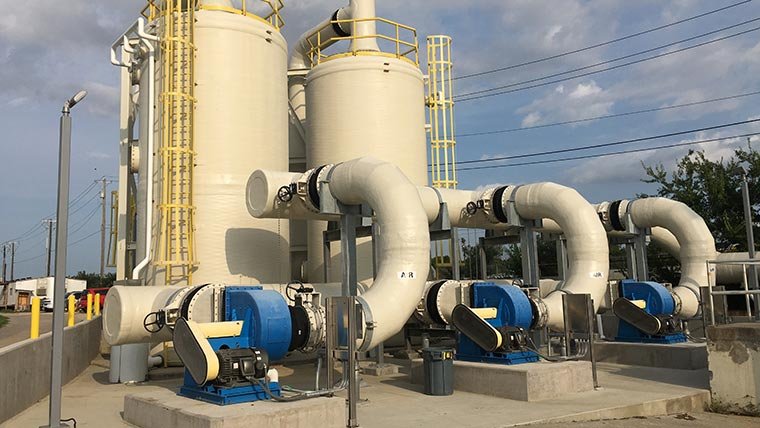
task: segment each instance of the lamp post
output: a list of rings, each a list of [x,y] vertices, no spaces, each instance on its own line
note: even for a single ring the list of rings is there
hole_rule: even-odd
[[[62,370],[63,351],[64,307],[68,218],[71,148],[71,121],[70,112],[73,107],[85,98],[87,91],[80,91],[64,103],[60,123],[59,169],[58,182],[56,233],[55,275],[53,303],[52,355],[51,362],[51,383],[49,407],[49,422],[45,428],[53,428],[68,427],[69,425],[61,422]]]
[[[753,228],[753,223],[751,205],[749,191],[749,185],[746,171],[742,167],[742,182],[741,187],[742,191],[745,225],[747,239],[748,255],[751,261],[755,262],[755,250]],[[757,267],[754,264],[750,266],[749,275],[749,287],[754,290],[758,289]],[[753,298],[755,304],[756,316],[757,318],[757,299]]]

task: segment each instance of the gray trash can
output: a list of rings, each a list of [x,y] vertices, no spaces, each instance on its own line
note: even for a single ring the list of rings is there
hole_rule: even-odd
[[[424,348],[422,351],[424,365],[424,393],[428,395],[441,396],[452,395],[454,378],[453,369],[453,350],[449,348]]]

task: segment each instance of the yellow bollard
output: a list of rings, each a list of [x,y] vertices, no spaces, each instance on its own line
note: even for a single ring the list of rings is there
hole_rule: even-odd
[[[93,297],[94,297],[94,315],[96,316],[100,316],[101,314],[100,302],[101,302],[100,294],[96,293]]]
[[[40,304],[41,298],[34,296],[32,299],[32,305],[30,334],[30,338],[34,339],[39,337],[40,310]]]
[[[75,325],[76,300],[74,296],[75,295],[69,295],[68,300],[68,326],[70,327]]]
[[[87,308],[86,317],[87,321],[92,319],[93,301],[93,294],[88,292],[87,297]]]

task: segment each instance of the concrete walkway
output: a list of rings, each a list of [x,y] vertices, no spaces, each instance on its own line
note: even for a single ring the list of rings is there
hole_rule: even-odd
[[[0,329],[0,348],[16,343],[29,338],[30,330],[31,313],[27,312],[22,312],[14,313],[9,312],[1,314],[9,319],[8,323]],[[52,313],[40,313],[40,335],[52,330]],[[77,313],[74,320],[78,323],[86,318],[86,314],[82,313]],[[64,318],[67,320],[68,313],[64,313]]]
[[[633,426],[640,428],[714,428],[718,427],[731,428],[757,428],[760,424],[760,418],[746,417],[708,413],[685,413],[671,416],[613,420],[589,422],[563,423],[539,424],[525,426],[532,428],[625,428]]]
[[[420,386],[409,383],[408,376],[403,374],[389,377],[364,376],[366,387],[361,390],[363,401],[359,407],[359,420],[363,428],[430,426],[458,428],[464,426],[476,428],[504,427],[541,422],[563,422],[689,412],[702,405],[708,398],[706,371],[685,371],[601,364],[599,372],[602,390],[570,395],[561,399],[532,403],[508,400],[470,393],[458,392],[448,397],[433,397],[422,395]],[[133,386],[108,384],[107,360],[98,360],[81,375],[64,388],[63,418],[76,417],[79,427],[127,427],[121,416],[125,395],[155,391],[175,391],[181,380],[176,377]],[[313,383],[313,364],[292,364],[280,369],[282,383],[297,387],[310,387]],[[44,400],[6,423],[5,427],[35,427],[47,423],[48,400]],[[626,426],[638,426],[640,419],[631,419]]]

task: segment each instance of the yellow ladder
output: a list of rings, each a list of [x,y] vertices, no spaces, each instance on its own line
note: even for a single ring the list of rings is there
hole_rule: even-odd
[[[431,173],[431,183],[433,187],[450,189],[454,189],[458,186],[456,167],[456,147],[452,74],[453,68],[452,55],[452,38],[444,35],[432,35],[427,37],[428,83],[428,95],[426,104],[428,109]],[[446,267],[451,266],[451,259],[444,257],[444,241],[436,241],[434,263],[436,267]],[[459,244],[452,241],[451,252]]]
[[[444,188],[456,188],[458,183],[456,169],[456,145],[454,119],[454,109],[452,76],[453,66],[451,58],[451,37],[443,35],[427,36],[428,70],[428,97],[427,102],[430,128],[429,132],[431,155],[431,179],[433,187]]]
[[[193,270],[196,265],[194,246],[194,223],[195,207],[193,203],[192,184],[195,155],[193,148],[193,131],[195,103],[194,90],[194,60],[195,56],[194,33],[194,16],[197,0],[165,0],[159,6],[159,17],[161,21],[161,56],[162,78],[161,103],[161,122],[162,137],[160,150],[162,163],[161,200],[159,205],[160,227],[157,265],[165,267],[166,285],[182,283],[191,284]]]

